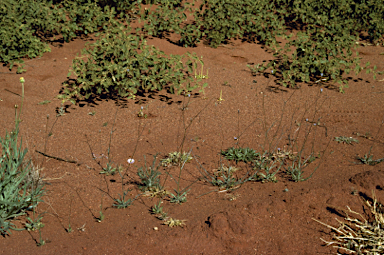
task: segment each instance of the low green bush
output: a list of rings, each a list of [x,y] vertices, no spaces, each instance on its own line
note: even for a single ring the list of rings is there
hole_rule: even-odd
[[[134,98],[138,90],[148,91],[169,89],[170,93],[191,91],[198,88],[203,89],[206,85],[199,86],[199,79],[192,76],[194,64],[199,60],[195,54],[179,55],[167,55],[153,46],[148,46],[142,36],[130,34],[124,26],[111,27],[101,35],[99,39],[95,42],[86,46],[81,55],[76,57],[74,60],[68,76],[72,74],[76,75],[76,82],[73,83],[69,82],[65,83],[63,93],[57,97],[65,101],[69,100],[75,104],[75,98],[83,98],[88,99],[91,95],[116,92],[123,97]]]
[[[3,0],[0,9],[0,61],[5,65],[9,65],[10,71],[15,64],[18,68],[17,72],[20,73],[24,72],[22,58],[33,58],[41,56],[45,52],[51,51],[47,42],[54,36],[58,36],[67,42],[81,34],[90,34],[106,28],[107,25],[115,21],[116,10],[107,5],[103,9],[95,1],[62,1],[52,5],[52,1],[20,0],[21,1],[9,0]]]
[[[249,42],[259,42],[265,45],[274,55],[274,59],[265,63],[260,63],[248,66],[254,75],[265,74],[266,69],[278,78],[277,82],[281,85],[287,87],[295,87],[300,82],[316,82],[333,81],[339,83],[339,91],[344,93],[344,88],[348,87],[348,81],[343,74],[349,74],[353,69],[357,74],[364,69],[371,73],[370,62],[362,67],[359,55],[353,56],[358,41],[362,38],[376,44],[383,42],[384,26],[384,5],[382,1],[326,0],[317,1],[313,0],[298,1],[294,0],[254,1],[246,0],[205,0],[198,6],[193,3],[185,3],[179,0],[169,1],[155,1],[158,6],[154,11],[145,10],[141,17],[145,22],[143,30],[146,34],[159,37],[163,37],[172,32],[180,34],[181,38],[178,43],[186,47],[193,47],[203,39],[213,47],[217,47],[233,38],[237,38]],[[377,67],[373,67],[374,77],[383,72],[375,72]],[[281,38],[285,38],[285,43],[278,42]]]

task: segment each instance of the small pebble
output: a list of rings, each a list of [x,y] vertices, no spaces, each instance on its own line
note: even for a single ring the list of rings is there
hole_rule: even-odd
[[[158,227],[156,227],[152,228],[156,231],[158,231]]]

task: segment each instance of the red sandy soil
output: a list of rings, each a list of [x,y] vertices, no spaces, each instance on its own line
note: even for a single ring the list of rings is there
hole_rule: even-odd
[[[52,46],[52,51],[37,59],[26,60],[26,74],[9,73],[6,67],[0,68],[0,128],[2,136],[14,127],[14,104],[20,104],[21,85],[18,78],[25,77],[25,99],[20,128],[24,146],[29,149],[28,155],[36,165],[43,167],[41,173],[47,185],[44,202],[39,204],[36,213],[44,213],[41,235],[46,244],[38,248],[39,235],[37,231],[12,231],[12,235],[0,238],[1,254],[335,254],[337,250],[324,244],[320,239],[331,240],[332,231],[311,218],[338,227],[335,218],[342,219],[347,206],[360,213],[364,212],[361,198],[372,197],[373,190],[379,201],[384,201],[384,174],[381,163],[375,166],[356,164],[356,155],[363,156],[371,148],[375,159],[383,157],[384,130],[380,129],[384,115],[383,82],[373,80],[371,76],[364,73],[351,77],[345,94],[339,93],[337,87],[330,84],[301,85],[300,89],[289,89],[277,86],[273,76],[252,76],[246,63],[260,63],[273,57],[259,45],[232,40],[228,45],[214,49],[202,43],[195,48],[184,48],[176,45],[170,40],[149,38],[148,42],[168,54],[183,54],[189,51],[203,57],[205,70],[209,70],[208,88],[205,95],[193,93],[190,99],[163,91],[143,94],[132,100],[96,97],[94,101],[82,101],[75,105],[67,102],[65,115],[55,119],[61,101],[55,98],[62,88],[72,61],[90,39],[77,39],[69,43]],[[108,176],[99,173],[107,163],[106,159],[93,160],[91,153],[107,155],[111,130],[117,110],[117,115],[110,147],[110,158],[117,164],[122,164],[127,171],[124,182],[124,189],[130,188],[129,199],[142,192],[138,189],[137,167],[143,166],[145,154],[148,164],[152,163],[154,154],[159,153],[158,160],[177,150],[186,134],[184,151],[191,150],[196,159],[211,173],[219,167],[219,151],[238,145],[260,151],[265,139],[263,128],[264,118],[268,127],[275,123],[269,136],[276,132],[283,137],[277,146],[283,148],[288,142],[288,127],[296,121],[304,125],[303,119],[317,120],[328,129],[319,127],[307,136],[315,139],[315,152],[326,150],[322,160],[318,159],[304,170],[307,177],[321,161],[320,167],[309,180],[297,183],[292,181],[283,169],[277,175],[278,183],[248,182],[232,192],[216,192],[216,188],[202,178],[196,160],[186,164],[181,174],[180,186],[184,188],[191,184],[186,204],[171,204],[168,197],[163,200],[164,211],[174,219],[185,220],[185,226],[169,228],[149,212],[159,199],[140,195],[126,210],[112,207],[115,198],[123,193],[120,175]],[[383,48],[377,46],[359,47],[363,63],[369,61],[380,70],[384,70]],[[352,145],[336,143],[334,136],[352,136],[361,142]],[[162,182],[170,171],[173,177],[178,175],[179,167],[160,168]],[[36,150],[44,152],[48,155],[78,162],[78,164],[60,161],[40,155]],[[168,176],[164,186],[171,192],[176,188],[175,181]],[[137,116],[141,106],[148,107],[144,112],[150,117],[144,119]],[[370,140],[356,136],[354,132],[371,134]],[[101,203],[105,219],[98,222]],[[184,128],[196,114],[192,125],[184,133]],[[127,158],[135,158],[135,164],[128,165]],[[14,222],[21,227],[25,217]],[[239,163],[237,167],[247,169],[249,165]],[[49,104],[39,105],[43,100],[51,100]],[[282,127],[276,127],[283,114]],[[180,109],[189,102],[187,111]],[[68,234],[69,220],[73,231]],[[221,92],[224,101],[217,101]],[[94,111],[94,116],[87,114]]]

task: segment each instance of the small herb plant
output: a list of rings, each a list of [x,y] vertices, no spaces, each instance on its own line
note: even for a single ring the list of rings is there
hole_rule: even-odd
[[[379,159],[375,160],[373,159],[373,155],[371,153],[372,147],[371,147],[368,153],[363,156],[365,157],[358,157],[357,155],[356,159],[360,161],[361,164],[371,165],[373,166],[382,162],[383,160],[384,162],[384,158]]]
[[[262,183],[269,182],[277,182],[276,174],[279,172],[284,162],[278,158],[271,158],[268,153],[265,153],[261,156],[257,159],[258,160],[253,161],[255,173],[254,174],[251,178],[253,180],[258,180],[264,182]]]
[[[351,137],[339,136],[341,137],[336,137],[333,139],[339,143],[344,143],[350,145],[353,143],[358,143],[360,142],[356,139],[352,137]]]
[[[189,153],[183,152],[184,153],[178,152],[171,152],[173,153],[169,153],[167,157],[163,159],[161,159],[161,165],[167,167],[174,165],[179,165],[185,162],[186,163],[190,162],[193,158]]]
[[[154,155],[154,159],[152,165],[153,166],[147,166],[146,161],[145,159],[145,164],[144,168],[142,167],[139,168],[137,173],[141,181],[140,188],[144,191],[154,192],[163,190],[163,188],[160,183],[160,178],[158,177],[162,174],[158,170],[161,164],[156,164],[156,159],[157,155]]]
[[[162,202],[160,199],[159,203],[154,205],[151,209],[151,213],[155,215],[158,219],[163,220],[167,218],[167,213],[163,211],[163,206],[161,206]]]
[[[128,207],[129,206],[133,204],[134,199],[126,199],[126,197],[128,193],[130,190],[127,190],[123,192],[123,196],[120,195],[122,194],[117,194],[119,195],[119,199],[114,199],[114,202],[113,207],[115,207],[119,209],[123,209]],[[100,211],[100,217],[101,215],[104,219],[104,214],[103,216],[102,211]]]
[[[143,112],[144,107],[142,105],[140,109],[140,110],[137,115],[139,118],[143,118],[145,119],[149,116],[147,114]]]
[[[154,205],[151,209],[151,213],[155,215],[158,219],[163,221],[163,225],[167,225],[170,227],[178,227],[176,226],[183,227],[185,224],[185,220],[179,220],[168,217],[166,212],[163,211],[163,206],[161,206],[162,202],[160,199],[159,203]]]
[[[223,165],[221,165],[220,169],[214,172],[213,177],[212,175],[211,180],[207,180],[213,185],[219,187],[219,189],[232,190],[236,188],[240,185],[246,181],[241,179],[236,178],[234,174],[238,169],[234,167],[231,166],[227,167]]]
[[[175,193],[169,193],[170,197],[170,202],[173,203],[181,204],[187,201],[187,195],[190,190],[189,187],[193,185],[195,183],[193,182],[186,187],[182,189],[180,186],[181,175],[185,166],[185,164],[191,160],[193,159],[190,155],[192,151],[192,149],[188,152],[190,153],[176,154],[177,156],[178,154],[177,160],[178,158],[177,162],[179,169],[179,171],[178,176],[173,176],[170,172],[166,172],[174,181],[175,182],[177,187],[174,190]],[[180,159],[183,158],[182,160]]]
[[[312,162],[317,158],[311,154],[311,155],[306,158],[306,159],[299,157],[295,157],[292,161],[291,165],[287,167],[287,172],[290,176],[292,181],[298,182],[305,181],[311,178],[313,174],[317,169],[317,168],[309,175],[306,177],[304,177],[304,171],[303,169],[305,168]]]
[[[122,170],[122,167],[120,166],[116,168],[117,167],[113,167],[113,163],[109,162],[107,162],[106,167],[105,166],[101,172],[100,170],[100,174],[104,174],[108,176],[109,175],[115,175],[117,172]]]
[[[178,189],[174,189],[175,194],[171,193],[170,194],[170,202],[172,203],[181,204],[186,202],[187,200],[187,195],[190,190],[190,189],[185,188],[182,190],[181,191],[179,187]],[[180,181],[177,181],[177,185],[178,183]]]
[[[240,161],[242,161],[246,163],[249,162],[251,162],[259,157],[259,154],[255,152],[255,150],[248,148],[237,148],[231,147],[224,151],[221,151],[221,155],[222,155],[228,160],[233,160],[237,163]]]
[[[211,173],[204,168],[196,158],[196,162],[198,163],[199,170],[202,176],[202,179],[214,186],[218,187],[217,191],[222,190],[231,191],[236,189],[246,182],[252,180],[253,178],[251,171],[247,171],[247,172],[240,175],[239,170],[241,169],[231,166],[225,166],[221,161],[219,167],[219,168],[215,170]]]

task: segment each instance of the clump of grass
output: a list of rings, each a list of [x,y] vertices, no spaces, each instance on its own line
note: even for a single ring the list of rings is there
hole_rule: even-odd
[[[384,208],[382,204],[377,202],[375,195],[373,194],[372,202],[367,200],[364,202],[369,209],[373,218],[369,221],[360,214],[352,210],[348,207],[347,215],[344,222],[336,219],[340,225],[338,228],[329,225],[314,219],[317,222],[331,229],[336,233],[333,236],[334,241],[328,241],[321,239],[328,246],[332,245],[334,248],[355,254],[370,254],[375,255],[384,254],[384,228],[383,230],[384,222]],[[354,218],[348,214],[355,215]]]
[[[162,159],[161,160],[161,165],[166,167],[174,165],[179,165],[185,162],[186,163],[190,162],[193,158],[189,153],[183,152],[184,153],[178,152],[171,152],[173,153],[169,153],[167,157]]]
[[[26,211],[33,209],[42,201],[41,198],[45,193],[44,184],[41,180],[39,172],[25,157],[28,151],[27,149],[22,150],[22,139],[19,140],[19,124],[23,106],[24,96],[24,78],[19,78],[22,85],[22,99],[20,109],[16,104],[15,109],[15,127],[12,132],[6,134],[4,138],[0,137],[1,150],[0,161],[0,235],[7,235],[11,234],[11,230],[24,230],[24,228],[19,229],[11,222],[16,218],[26,214]],[[39,229],[40,235],[41,236],[40,228],[42,227],[41,222],[41,217],[35,218],[34,219],[28,218],[26,225],[27,229],[30,228]],[[41,239],[39,244],[42,245],[45,243]]]
[[[352,137],[340,136],[341,137],[336,137],[334,138],[336,142],[337,141],[339,143],[344,143],[349,145],[353,143],[354,141],[354,143],[358,143],[360,142],[356,139]]]

